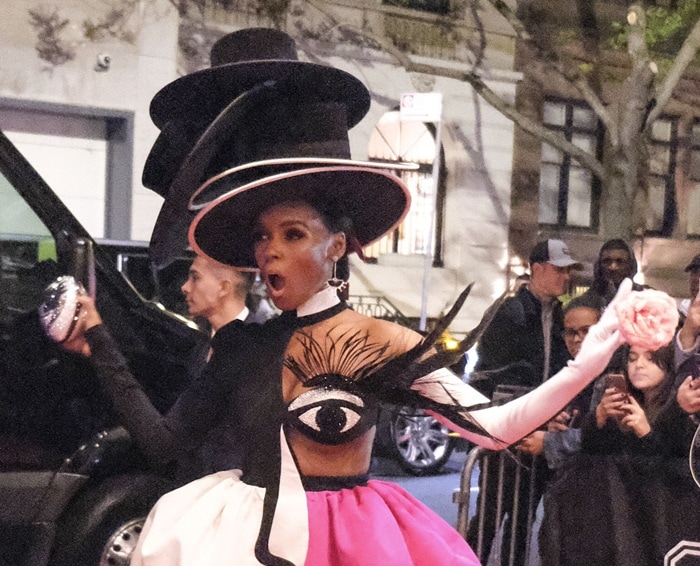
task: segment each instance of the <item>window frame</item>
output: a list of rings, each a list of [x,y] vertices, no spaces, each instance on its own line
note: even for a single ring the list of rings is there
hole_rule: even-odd
[[[444,267],[443,250],[445,204],[447,186],[446,182],[447,170],[445,163],[444,146],[440,142],[439,149],[438,180],[434,202],[434,210],[432,244],[432,267]],[[381,239],[365,249],[366,263],[377,263],[379,258],[368,254],[368,250],[378,245],[379,253],[389,253],[399,255],[413,255],[419,252],[410,252],[404,253],[399,251],[404,220],[400,225]],[[434,163],[417,163],[419,172],[432,176]],[[436,139],[437,131],[435,124],[425,121],[424,125],[432,137],[433,144],[438,143]],[[399,159],[390,161],[375,158],[369,153],[369,160],[375,162],[401,162]],[[382,252],[381,248],[389,247],[389,251]],[[386,112],[397,112],[397,108]],[[405,175],[399,174],[400,178]],[[409,190],[411,186],[407,183]]]
[[[590,134],[591,138],[595,145],[595,157],[600,160],[603,154],[604,130],[601,122],[590,107],[581,101],[554,97],[548,97],[543,101],[542,112],[542,125],[551,130],[562,134],[571,144],[574,134]],[[602,183],[595,175],[591,174],[590,196],[591,194],[589,222],[588,226],[568,224],[569,188],[573,157],[562,151],[562,160],[559,166],[557,202],[557,223],[541,222],[538,209],[538,225],[555,229],[590,233],[598,231],[600,223],[600,214]],[[564,105],[565,111],[564,125],[549,124],[544,121],[545,104],[553,104]],[[589,110],[595,119],[596,124],[594,130],[588,130],[574,125],[573,119],[576,108]],[[539,164],[540,180],[542,173],[544,162],[541,155]],[[542,189],[541,184],[538,188],[538,197],[542,197]],[[543,149],[546,142],[542,142]]]
[[[679,116],[663,114],[656,120],[670,122],[671,131],[668,142],[656,140],[649,136],[649,156],[651,165],[652,147],[668,145],[668,171],[663,175],[652,172],[650,167],[648,173],[649,179],[654,178],[664,179],[664,201],[661,226],[658,230],[645,228],[644,232],[646,236],[671,238],[678,221],[678,205],[676,201],[676,172],[678,157],[679,141]],[[651,208],[651,194],[649,194],[649,204]]]
[[[688,190],[685,196],[688,209],[691,205],[690,199],[692,192],[697,191],[700,193],[700,117],[696,117],[690,124],[690,147],[688,179],[690,183],[694,186]],[[686,238],[692,240],[700,240],[700,227],[697,232],[691,232],[689,224],[686,224],[685,229]],[[696,179],[693,175],[695,159],[694,158],[697,154],[697,160],[699,173]],[[689,218],[685,220],[689,223]],[[697,130],[697,139],[696,136],[696,128]]]

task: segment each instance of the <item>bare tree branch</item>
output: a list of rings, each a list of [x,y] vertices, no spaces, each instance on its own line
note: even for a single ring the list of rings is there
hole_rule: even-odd
[[[697,20],[693,28],[685,40],[674,60],[672,67],[661,84],[657,87],[656,94],[656,106],[651,112],[646,123],[652,124],[659,116],[671,98],[674,90],[681,78],[684,72],[695,56],[700,48],[700,19]]]
[[[504,17],[511,26],[519,39],[524,42],[534,50],[537,57],[544,65],[550,68],[575,87],[600,119],[613,139],[617,137],[617,126],[614,119],[608,111],[605,105],[598,95],[591,87],[586,77],[578,69],[574,70],[566,66],[555,52],[543,49],[539,43],[535,41],[520,19],[503,0],[487,0],[491,5]]]
[[[337,24],[336,28],[342,28],[375,42],[377,46],[394,57],[407,72],[425,73],[450,78],[469,83],[481,97],[522,129],[554,147],[569,155],[587,169],[597,176],[602,179],[604,175],[604,169],[600,161],[567,140],[561,135],[545,127],[539,122],[524,115],[492,90],[476,72],[436,66],[414,62],[408,55],[399,49],[389,41],[363,29],[347,24]]]

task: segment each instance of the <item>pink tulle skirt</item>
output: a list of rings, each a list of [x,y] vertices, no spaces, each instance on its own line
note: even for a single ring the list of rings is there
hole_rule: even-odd
[[[394,566],[473,566],[481,564],[461,535],[438,515],[399,486],[382,481],[370,480],[368,485],[336,491],[307,492],[309,523],[309,545],[305,566],[365,566],[377,564],[390,564]]]
[[[297,566],[372,566],[376,565],[409,566],[476,566],[480,562],[454,528],[398,485],[372,479],[368,485],[334,491],[300,492],[300,499],[286,497],[278,501],[277,513],[280,517],[271,550]],[[131,562],[132,566],[259,566],[254,550],[263,514],[264,489],[248,485],[240,480],[238,471],[225,471],[197,480],[162,497],[149,515]]]

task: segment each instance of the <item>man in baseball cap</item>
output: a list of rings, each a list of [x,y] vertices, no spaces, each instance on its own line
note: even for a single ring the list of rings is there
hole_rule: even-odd
[[[567,245],[563,241],[554,239],[548,239],[535,245],[531,252],[529,260],[530,264],[543,263],[548,263],[557,267],[567,267],[578,270],[583,269],[583,265],[570,257]]]
[[[478,360],[469,384],[490,398],[504,390],[504,386],[515,386],[522,391],[536,387],[566,365],[569,355],[563,336],[564,328],[562,306],[557,297],[566,293],[571,269],[582,269],[582,264],[571,258],[566,244],[560,240],[548,239],[535,245],[530,255],[530,280],[518,289],[516,294],[502,303],[479,340],[477,347]],[[514,532],[509,524],[504,530],[503,548],[509,548],[513,542],[515,563],[525,563],[527,543],[527,502],[531,499],[538,502],[542,494],[548,473],[546,461],[539,455],[525,464],[536,470],[533,476],[529,470],[519,472],[521,495]],[[489,484],[477,505],[485,502],[485,509],[498,509],[498,502],[494,499],[498,489],[497,482],[502,481],[505,490],[514,490],[516,483],[516,464],[508,464],[501,481],[497,475],[489,476]],[[484,541],[491,541],[502,518],[491,511],[484,518]],[[471,526],[467,540],[475,545],[475,528]],[[515,541],[510,539],[515,531]],[[506,509],[501,509],[502,516]]]
[[[530,291],[542,301],[548,302],[565,293],[570,279],[570,269],[578,270],[583,269],[583,265],[572,258],[569,254],[568,248],[562,240],[549,239],[536,244],[533,248],[529,258],[531,274]]]

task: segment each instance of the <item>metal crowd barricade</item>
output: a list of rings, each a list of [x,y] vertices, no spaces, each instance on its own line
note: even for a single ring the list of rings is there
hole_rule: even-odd
[[[480,493],[485,494],[487,479],[491,474],[497,474],[498,482],[498,490],[496,498],[496,517],[501,517],[503,511],[513,518],[510,522],[511,535],[510,539],[511,543],[508,549],[501,549],[501,553],[508,552],[508,566],[529,566],[532,535],[538,501],[534,501],[533,490],[536,479],[536,469],[532,468],[529,479],[530,487],[526,492],[529,496],[527,508],[528,519],[526,555],[526,564],[515,564],[515,533],[518,517],[518,502],[521,495],[521,483],[524,467],[516,466],[513,496],[509,502],[503,494],[505,462],[512,457],[505,451],[494,452],[480,447],[476,447],[470,450],[462,470],[459,489],[453,492],[453,502],[458,503],[458,515],[456,528],[460,535],[466,539],[471,518],[470,513],[471,489],[473,474],[480,471],[478,484]],[[485,565],[489,557],[484,555],[485,507],[488,497],[478,498],[479,506],[473,516],[478,523],[475,553]],[[491,546],[492,554],[496,545]]]

